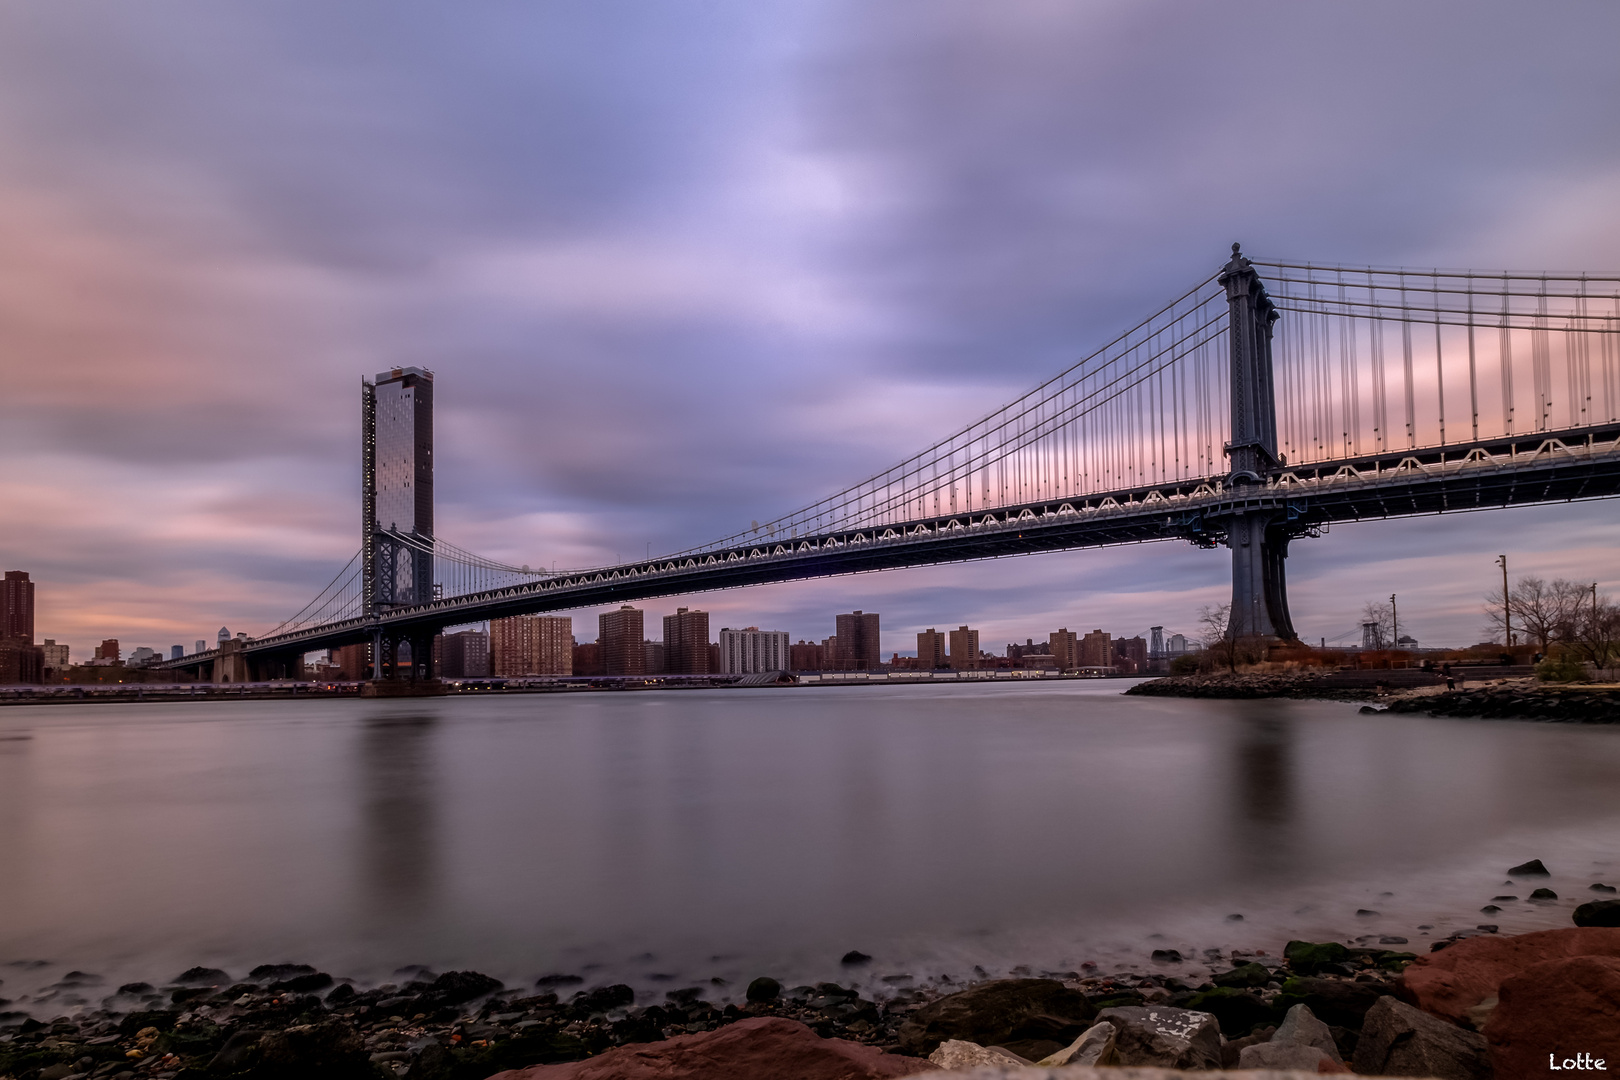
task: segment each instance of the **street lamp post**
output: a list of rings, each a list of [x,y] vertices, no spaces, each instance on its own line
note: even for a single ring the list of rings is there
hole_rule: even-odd
[[[1502,569],[1503,579],[1504,633],[1504,639],[1507,647],[1511,648],[1514,643],[1511,628],[1511,608],[1508,587],[1508,571],[1506,554],[1501,554],[1497,560]]]

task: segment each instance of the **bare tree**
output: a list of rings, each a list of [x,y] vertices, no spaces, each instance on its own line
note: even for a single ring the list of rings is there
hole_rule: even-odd
[[[1227,635],[1231,606],[1229,602],[1216,605],[1201,607],[1198,618],[1200,643],[1213,661],[1225,664],[1231,671],[1236,672],[1236,651]]]
[[[1608,597],[1597,592],[1595,586],[1561,581],[1554,584],[1566,586],[1565,622],[1559,627],[1558,640],[1575,655],[1601,668],[1610,667],[1620,656],[1620,607]]]
[[[1504,617],[1511,617],[1515,633],[1545,653],[1578,615],[1578,608],[1587,586],[1561,579],[1549,582],[1538,577],[1526,576],[1519,579],[1511,588],[1505,607],[1500,589],[1487,594],[1484,609],[1491,631],[1498,633],[1502,632]]]
[[[1364,605],[1361,617],[1363,632],[1363,646],[1375,648],[1392,648],[1397,644],[1394,640],[1394,614],[1392,606],[1388,602],[1370,601]]]

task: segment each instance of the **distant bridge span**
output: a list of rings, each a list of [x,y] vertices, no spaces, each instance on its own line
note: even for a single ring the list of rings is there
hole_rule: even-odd
[[[1289,544],[1339,522],[1615,497],[1620,491],[1620,275],[1344,268],[1248,260],[1234,247],[1230,262],[1170,305],[1019,398],[907,460],[799,511],[689,551],[602,568],[553,574],[503,565],[451,546],[432,531],[431,373],[402,368],[364,385],[363,550],[309,606],[268,635],[226,646],[242,677],[289,671],[309,651],[369,641],[380,658],[407,641],[418,672],[433,635],[446,627],[513,615],[582,608],[759,584],[1088,547],[1177,539],[1232,551],[1233,592],[1228,635],[1294,640],[1284,570]],[[156,665],[208,674],[224,653],[210,650]]]
[[[290,660],[307,652],[371,641],[380,627],[401,639],[429,637],[444,627],[502,617],[609,605],[667,596],[874,571],[1084,548],[1180,539],[1211,548],[1227,542],[1225,522],[1235,515],[1256,510],[1282,514],[1305,534],[1337,523],[1613,497],[1620,495],[1620,425],[1584,432],[1562,432],[1409,454],[1357,458],[1280,471],[1263,485],[1226,486],[1222,477],[1179,489],[1136,488],[1085,500],[1025,504],[993,512],[911,521],[883,527],[740,545],[682,557],[646,560],[493,589],[250,641],[243,651],[256,662]],[[162,664],[170,669],[209,666],[220,654],[214,650]]]

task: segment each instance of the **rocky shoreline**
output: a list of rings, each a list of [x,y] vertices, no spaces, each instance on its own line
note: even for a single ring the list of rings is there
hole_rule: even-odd
[[[1497,719],[1523,719],[1546,722],[1603,724],[1620,723],[1620,687],[1610,686],[1550,685],[1528,680],[1512,680],[1474,689],[1447,691],[1429,695],[1396,697],[1388,702],[1387,712],[1420,713],[1437,716]]]
[[[1285,672],[1226,673],[1168,677],[1138,684],[1124,691],[1129,695],[1232,699],[1259,699],[1272,698],[1361,701],[1385,706],[1362,710],[1470,718],[1512,719],[1574,723],[1620,723],[1620,685],[1545,684],[1533,679],[1505,679],[1466,689],[1447,689],[1445,675],[1415,670],[1329,672],[1315,669]]]
[[[408,972],[416,978],[363,990],[306,965],[265,965],[238,981],[215,969],[193,968],[162,987],[128,983],[93,1004],[96,976],[76,971],[62,981],[63,1000],[86,1000],[76,1015],[44,1020],[0,1010],[0,1078],[11,1080],[144,1080],[260,1079],[302,1077],[428,1080],[482,1080],[504,1070],[594,1058],[616,1047],[656,1043],[764,1017],[798,1022],[819,1038],[848,1041],[878,1053],[921,1061],[947,1040],[983,1039],[1031,1062],[1061,1049],[1105,1009],[1160,1005],[1207,1011],[1235,1041],[1281,1022],[1288,1004],[1313,1004],[1331,1021],[1349,1023],[1379,996],[1390,994],[1393,978],[1413,954],[1324,943],[1297,943],[1287,958],[1241,953],[1203,959],[1228,970],[1196,985],[1165,971],[1057,972],[1031,977],[909,987],[902,976],[881,1000],[831,982],[785,988],[763,976],[747,986],[744,1004],[710,1004],[703,986],[669,991],[662,1003],[637,1005],[635,991],[623,984],[572,990],[579,977],[552,976],[537,988],[510,988],[478,972]],[[1354,1028],[1341,1026],[1339,1037],[1354,1047]]]
[[[1367,670],[1363,672],[1336,672],[1315,668],[1293,672],[1218,672],[1207,675],[1171,675],[1135,685],[1123,693],[1158,698],[1293,698],[1332,701],[1375,701],[1415,687],[1436,687],[1445,683],[1445,678],[1418,670]]]
[[[1197,959],[1161,949],[1144,966],[1116,971],[1013,972],[1016,977],[912,986],[910,976],[887,976],[874,996],[834,983],[785,987],[765,976],[748,984],[741,1004],[706,1000],[728,991],[713,984],[666,991],[660,1002],[641,1001],[628,985],[586,986],[579,975],[553,975],[516,989],[480,972],[401,969],[398,981],[365,989],[303,964],[263,965],[239,980],[218,969],[193,967],[162,987],[133,982],[108,993],[91,973],[73,972],[31,1003],[75,1010],[47,1021],[0,1005],[0,1080],[487,1080],[722,1079],[783,1074],[866,1080],[989,1066],[1014,1076],[1030,1065],[1156,1065],[1168,1069],[1302,1068],[1309,1072],[1453,1076],[1479,1080],[1522,1075],[1499,1065],[1517,1054],[1511,1032],[1546,1026],[1537,1002],[1561,986],[1555,1020],[1606,1047],[1620,1032],[1580,1026],[1620,991],[1620,900],[1599,898],[1574,909],[1577,928],[1504,936],[1487,924],[1434,940],[1425,956],[1399,948],[1406,940],[1290,941],[1281,954],[1210,949]],[[1553,962],[1585,964],[1569,991],[1569,972],[1546,975],[1510,1009],[1508,975],[1536,971]],[[1529,878],[1547,873],[1535,861],[1509,871]],[[854,952],[844,960],[857,967],[871,958]]]

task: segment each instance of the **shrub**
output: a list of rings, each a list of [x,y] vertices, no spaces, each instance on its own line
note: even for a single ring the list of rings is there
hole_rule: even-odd
[[[1586,682],[1588,678],[1584,663],[1568,652],[1561,652],[1556,655],[1550,656],[1536,666],[1536,675],[1542,682]]]

